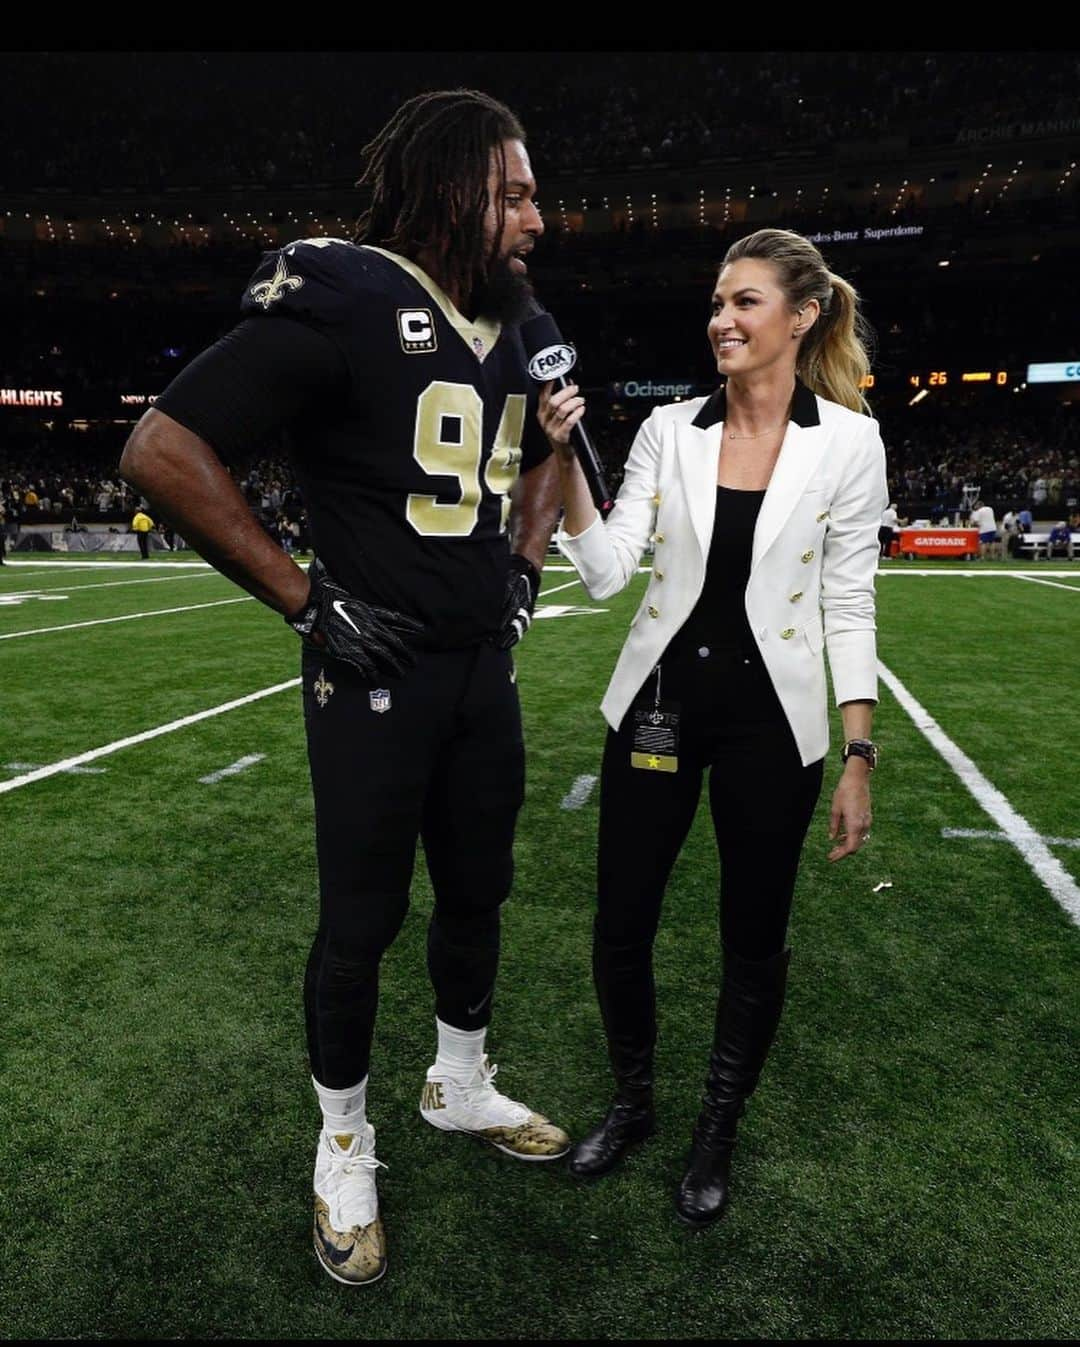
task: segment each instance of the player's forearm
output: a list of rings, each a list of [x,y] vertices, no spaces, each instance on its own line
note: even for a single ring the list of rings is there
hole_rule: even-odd
[[[216,454],[206,442],[163,413],[151,410],[144,416],[127,442],[119,467],[120,475],[168,517],[194,548],[226,576],[272,608],[284,614],[294,614],[306,600],[309,587],[307,577],[269,537],[257,523],[243,497]]]
[[[510,520],[510,538],[512,551],[526,557],[538,570],[542,569],[558,515],[561,497],[558,470],[554,461],[556,457],[553,453],[541,463],[520,477],[512,493],[512,510]]]

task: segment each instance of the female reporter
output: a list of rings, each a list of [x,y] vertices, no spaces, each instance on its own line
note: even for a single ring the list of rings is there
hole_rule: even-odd
[[[720,1216],[726,1206],[736,1122],[757,1082],[781,1016],[789,958],[786,933],[801,849],[821,788],[828,729],[823,645],[828,656],[845,737],[843,773],[831,803],[829,861],[854,854],[871,835],[870,773],[877,762],[870,728],[877,695],[874,596],[880,517],[887,503],[883,444],[859,387],[869,364],[855,290],[828,270],[817,248],[798,234],[767,228],[729,248],[714,288],[708,336],[725,384],[709,397],[658,407],[637,432],[615,507],[601,522],[568,439],[585,406],[575,386],[543,396],[538,416],[560,459],[566,514],[559,542],[594,598],[608,598],[628,585],[650,540],[656,546],[652,573],[601,705],[609,726],[602,767],[593,969],[616,1085],[616,1097],[603,1121],[573,1149],[571,1171],[581,1178],[601,1175],[655,1128],[652,1092],[656,1027],[652,951],[665,885],[696,811],[705,770],[721,866],[720,909],[723,970],[704,1100],[675,1206],[682,1221],[701,1227]]]

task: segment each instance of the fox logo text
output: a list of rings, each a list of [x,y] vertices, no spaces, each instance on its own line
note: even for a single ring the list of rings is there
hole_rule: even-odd
[[[543,349],[535,354],[529,362],[528,371],[533,379],[540,382],[545,382],[567,374],[572,370],[576,361],[576,352],[573,346],[566,344],[557,344]]]

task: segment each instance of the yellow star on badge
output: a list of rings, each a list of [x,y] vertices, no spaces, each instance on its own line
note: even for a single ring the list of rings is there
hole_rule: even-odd
[[[658,769],[660,766],[660,759],[655,755],[651,755],[648,760],[649,767],[653,769]]]

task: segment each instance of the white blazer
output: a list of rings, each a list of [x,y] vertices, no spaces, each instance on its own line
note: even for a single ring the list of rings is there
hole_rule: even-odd
[[[756,524],[744,608],[805,766],[826,755],[829,739],[823,646],[827,649],[836,701],[877,700],[874,585],[881,514],[888,503],[884,448],[876,421],[817,396],[797,382],[791,418]],[[723,388],[709,397],[656,407],[634,439],[613,511],[574,538],[560,530],[557,545],[574,565],[593,599],[610,598],[631,582],[649,540],[655,544],[654,568],[601,705],[606,720],[616,730],[632,701],[702,594],[715,514],[717,471],[726,401]]]

